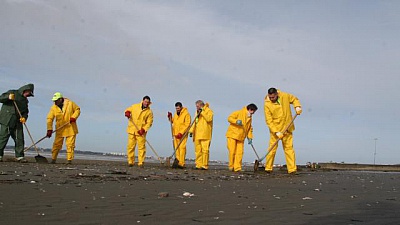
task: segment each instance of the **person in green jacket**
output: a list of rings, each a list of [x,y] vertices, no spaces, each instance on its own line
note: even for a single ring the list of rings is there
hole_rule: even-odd
[[[10,90],[4,93],[0,97],[0,103],[3,104],[0,111],[0,162],[3,161],[4,151],[5,148],[10,136],[12,137],[15,143],[15,156],[17,161],[24,163],[28,161],[24,157],[24,140],[23,125],[26,121],[28,117],[29,110],[28,109],[28,101],[27,97],[33,97],[34,85],[32,84],[28,84],[23,86],[17,90]],[[21,113],[22,117],[21,118],[13,102],[15,101]]]

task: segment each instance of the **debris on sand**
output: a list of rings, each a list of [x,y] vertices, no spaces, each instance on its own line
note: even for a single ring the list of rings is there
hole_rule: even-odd
[[[185,197],[192,197],[195,195],[192,193],[188,192],[184,192],[183,195]]]
[[[158,198],[164,198],[169,197],[169,193],[167,192],[161,192],[159,193],[158,194]]]

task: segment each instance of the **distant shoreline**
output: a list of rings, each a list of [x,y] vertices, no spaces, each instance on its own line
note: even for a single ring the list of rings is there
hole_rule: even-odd
[[[347,163],[325,162],[316,162],[305,165],[298,164],[299,170],[305,169],[318,170],[343,170],[366,171],[372,171],[395,172],[400,172],[400,164],[382,165],[384,164],[369,164]],[[120,155],[111,153],[105,153],[89,151],[75,150],[75,159],[84,160],[92,160],[126,162],[126,156],[123,152]],[[39,148],[40,154],[51,159],[51,149],[47,149]],[[228,162],[216,160],[211,160],[209,165],[218,166],[226,166]],[[7,146],[5,149],[5,156],[12,156],[14,151],[12,146]],[[153,156],[147,156],[145,160],[149,163],[159,163],[159,160]],[[24,153],[28,156],[35,156],[36,152],[32,149]],[[65,159],[65,150],[61,150],[58,158],[61,160]],[[243,162],[244,166],[248,167],[252,167],[254,164],[254,162]],[[193,159],[187,159],[187,164],[191,165],[195,164]],[[280,169],[285,169],[285,165],[276,165],[275,168]],[[162,157],[161,160],[165,161],[165,157]]]
[[[374,171],[393,172],[400,172],[400,165],[385,165],[361,164],[351,163],[353,164],[345,163],[318,163],[318,165],[320,169],[339,170],[347,170],[368,171]]]

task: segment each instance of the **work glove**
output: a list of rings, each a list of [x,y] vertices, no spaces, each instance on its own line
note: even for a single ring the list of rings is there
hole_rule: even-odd
[[[75,123],[76,122],[76,118],[71,117],[70,119],[70,123]]]
[[[180,133],[176,134],[178,135],[175,135],[176,140],[177,139],[180,139],[184,136]]]
[[[22,117],[18,120],[23,124],[27,123],[26,122],[26,119],[23,117]]]
[[[49,139],[52,135],[53,131],[51,130],[47,130],[47,133],[46,135]]]
[[[10,101],[11,100],[15,100],[15,94],[14,93],[10,93],[8,97]]]
[[[193,133],[189,133],[189,137],[193,137]]]
[[[143,136],[146,132],[142,127],[138,132],[139,135]]]
[[[237,125],[242,126],[243,124],[242,125],[242,120],[237,120],[236,123]]]
[[[280,139],[282,139],[284,135],[280,132],[276,132],[276,136]]]
[[[248,138],[248,144],[251,145],[252,143],[252,139],[250,138]]]
[[[300,107],[296,107],[295,110],[296,110],[296,114],[299,115],[302,113],[302,108]]]
[[[131,116],[131,112],[129,111],[125,111],[125,117],[127,117],[129,119]]]
[[[203,108],[199,108],[201,109],[197,110],[197,113],[200,114],[203,110]]]
[[[168,112],[167,116],[170,121],[172,120],[172,113],[170,112]]]

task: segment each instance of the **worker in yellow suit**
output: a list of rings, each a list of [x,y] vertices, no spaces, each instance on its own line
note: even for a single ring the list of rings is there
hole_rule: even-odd
[[[236,172],[242,171],[242,161],[244,150],[244,141],[247,136],[248,144],[252,144],[253,137],[252,126],[252,116],[258,109],[256,105],[252,103],[244,107],[240,110],[234,112],[229,115],[228,120],[229,124],[230,124],[226,133],[227,141],[227,146],[229,153],[229,170]]]
[[[264,102],[265,119],[270,132],[270,139],[269,144],[270,146],[278,140],[282,140],[282,143],[286,160],[287,169],[289,174],[296,174],[297,170],[296,162],[295,157],[295,152],[293,148],[293,132],[295,128],[293,123],[289,128],[286,133],[283,133],[283,130],[291,123],[292,119],[292,114],[290,105],[293,105],[297,115],[301,114],[302,110],[300,102],[297,97],[291,94],[279,91],[275,88],[270,88]],[[273,168],[274,160],[276,153],[278,145],[276,145],[268,154],[266,159],[265,172],[272,172]]]
[[[195,147],[195,153],[196,157],[195,162],[195,168],[202,170],[208,170],[209,166],[209,148],[211,143],[213,126],[213,111],[209,107],[208,103],[204,104],[203,100],[197,100],[196,103],[196,109],[197,109],[195,117],[196,117],[195,124],[190,129],[189,134],[193,139]]]
[[[53,120],[55,119],[56,124],[55,127],[56,129],[60,128],[56,133],[52,149],[52,164],[56,163],[57,157],[63,145],[64,139],[65,139],[66,144],[67,160],[67,164],[71,164],[74,157],[74,153],[76,138],[77,133],[78,135],[78,129],[76,121],[80,115],[80,107],[75,103],[69,99],[64,97],[60,92],[57,92],[53,95],[52,100],[54,103],[51,108],[47,116],[47,137],[51,138],[53,131]]]
[[[150,108],[151,100],[149,96],[144,96],[140,103],[134,104],[129,107],[125,110],[125,115],[128,119],[127,133],[128,133],[127,153],[128,155],[128,166],[130,167],[134,166],[135,162],[135,148],[138,143],[138,166],[143,168],[146,152],[146,135],[153,123],[153,113]]]
[[[191,117],[186,107],[183,107],[181,102],[177,102],[176,101],[175,106],[176,111],[173,117],[171,112],[168,112],[168,118],[169,120],[172,124],[173,128],[174,144],[174,148],[178,148],[176,150],[176,158],[179,162],[177,166],[177,167],[181,169],[185,168],[186,148],[187,141],[188,137],[187,134],[184,138],[184,134],[189,131],[188,130],[191,122]]]

